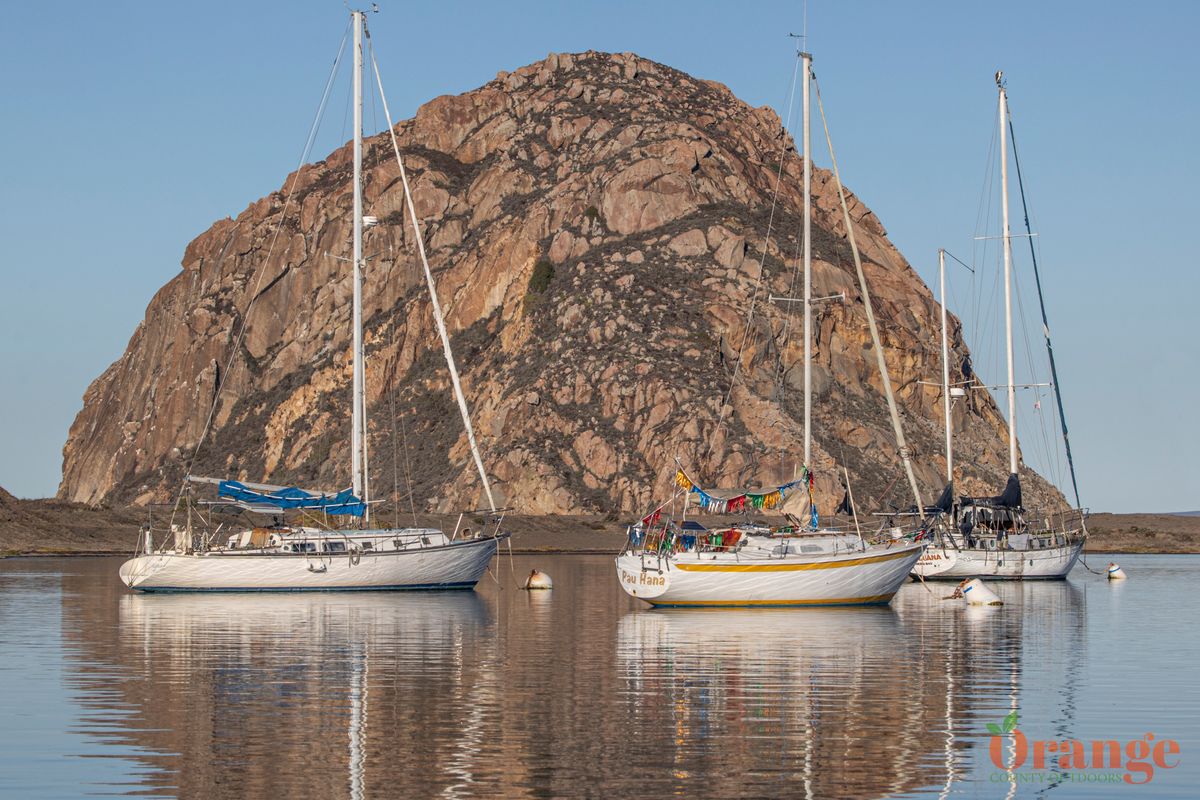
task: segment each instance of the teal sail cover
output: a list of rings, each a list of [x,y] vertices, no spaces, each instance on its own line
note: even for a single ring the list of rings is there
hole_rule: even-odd
[[[351,489],[346,489],[334,494],[315,493],[294,487],[285,487],[269,491],[253,489],[238,481],[222,480],[219,484],[218,493],[221,497],[259,506],[270,506],[282,510],[293,509],[316,510],[335,515],[363,516],[367,505],[354,495]]]

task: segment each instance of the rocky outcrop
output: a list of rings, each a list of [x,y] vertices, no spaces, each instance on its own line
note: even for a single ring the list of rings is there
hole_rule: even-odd
[[[747,107],[725,87],[637,57],[592,52],[551,56],[461,96],[436,98],[396,127],[489,471],[506,503],[528,513],[643,509],[667,492],[677,459],[706,484],[750,485],[791,478],[797,466],[801,413],[799,316],[766,296],[789,294],[797,280],[801,164],[774,111]],[[348,483],[349,269],[350,151],[344,147],[286,179],[281,190],[214,225],[186,248],[180,273],[154,296],[124,355],[90,386],[65,448],[60,497],[87,502],[167,499],[184,471],[334,487]],[[383,223],[367,231],[366,306],[372,478],[377,495],[412,494],[430,511],[475,506],[481,497],[438,348],[390,144],[382,135],[366,142],[365,204]],[[847,297],[817,309],[815,437],[819,500],[827,506],[840,497],[839,466],[848,466],[860,504],[907,505],[840,212],[829,174],[816,169],[815,293]],[[851,196],[853,217],[922,486],[933,495],[942,473],[939,389],[918,382],[940,374],[935,302],[870,210]],[[1006,470],[1005,427],[991,399],[981,393],[954,411],[964,491],[998,491]],[[1029,473],[1026,495],[1057,497],[1047,484]],[[967,354],[956,324],[955,360]]]

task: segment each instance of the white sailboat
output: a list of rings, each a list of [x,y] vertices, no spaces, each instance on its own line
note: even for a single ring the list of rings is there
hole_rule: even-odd
[[[1064,579],[1076,563],[1086,541],[1085,515],[1082,508],[1038,518],[1023,507],[1018,465],[1012,302],[1012,258],[1008,195],[1008,137],[1011,130],[1003,74],[998,72],[1001,178],[1006,337],[1009,479],[1001,496],[954,498],[953,446],[951,417],[952,387],[950,383],[945,280],[945,250],[939,251],[939,270],[942,336],[942,388],[944,405],[947,485],[941,504],[944,511],[937,526],[936,541],[917,562],[913,577],[959,580],[972,577],[999,579]],[[1079,496],[1067,442],[1068,454],[1077,505]],[[1043,327],[1049,347],[1049,329],[1042,303]],[[1058,393],[1057,377],[1054,373],[1054,392]],[[1053,353],[1050,349],[1050,365],[1054,371]],[[1067,429],[1063,418],[1064,440]]]
[[[887,604],[891,600],[926,547],[923,530],[873,543],[855,533],[819,529],[809,490],[812,531],[790,524],[777,528],[751,524],[710,531],[694,521],[677,521],[662,513],[665,503],[630,529],[629,540],[614,562],[620,586],[630,595],[656,606],[807,606]],[[685,510],[688,497],[697,496],[703,509],[722,511],[775,508],[789,491],[800,484],[811,489],[811,214],[811,54],[799,53],[802,71],[803,137],[804,391],[804,467],[801,479],[761,492],[703,490],[680,468],[675,483],[684,492]],[[833,172],[841,197],[846,226],[896,436],[918,507],[922,507],[896,410],[844,194],[834,158]]]
[[[217,484],[219,499],[206,506],[232,508],[271,519],[268,524],[231,532],[211,526],[212,515],[196,514],[189,496],[186,523],[172,524],[156,549],[154,530],[143,528],[136,556],[122,564],[118,574],[127,587],[141,591],[249,591],[471,589],[480,580],[505,534],[499,529],[503,516],[498,512],[474,434],[425,250],[421,231],[376,63],[371,59],[403,184],[409,220],[412,224],[431,299],[433,313],[470,446],[489,506],[483,513],[490,517],[489,529],[472,535],[458,529],[449,535],[434,528],[371,528],[369,491],[362,310],[363,227],[362,170],[363,47],[365,12],[352,11],[354,107],[353,171],[353,330],[352,487],[332,493],[273,485],[187,476],[187,487],[202,483]],[[363,528],[348,529],[287,523],[287,513],[307,513],[309,518],[347,515],[362,519]]]

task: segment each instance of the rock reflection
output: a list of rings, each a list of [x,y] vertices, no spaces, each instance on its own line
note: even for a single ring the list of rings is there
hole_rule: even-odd
[[[716,610],[637,610],[620,620],[617,648],[620,669],[636,709],[631,734],[651,748],[662,739],[673,790],[729,796],[766,793],[785,787],[795,796],[871,798],[925,792],[947,795],[978,766],[969,753],[984,744],[985,723],[1020,705],[1024,648],[1039,646],[1039,635],[1028,637],[1022,607],[1033,610],[1039,629],[1078,638],[1082,625],[1079,591],[1070,585],[1058,584],[1007,589],[1005,595],[1022,594],[1003,609],[973,609],[941,601],[938,595],[908,586],[894,609]],[[1072,705],[1066,680],[1060,693],[1064,709]],[[1083,648],[1072,642],[1053,651],[1081,653]]]
[[[242,796],[369,797],[389,786],[453,784],[469,778],[476,761],[480,729],[471,720],[497,696],[499,676],[487,663],[496,638],[486,602],[474,592],[398,596],[391,594],[156,596],[125,594],[116,603],[120,625],[114,660],[134,672],[116,684],[137,716],[122,722],[144,748],[182,755],[183,769],[162,761],[159,790],[174,790],[182,797]],[[441,736],[444,718],[456,716],[456,738]],[[95,664],[80,668],[79,679],[84,682]],[[393,737],[399,731],[406,737],[401,747]],[[110,671],[102,668],[96,678],[105,680]]]
[[[638,699],[637,735],[650,742],[662,731],[673,731],[674,758],[670,768],[680,790],[704,786],[714,794],[734,796],[763,790],[761,784],[790,785],[799,797],[880,797],[930,782],[932,777],[919,758],[926,750],[924,716],[934,710],[922,704],[922,685],[932,677],[926,663],[905,642],[906,629],[892,609],[745,610],[660,610],[629,613],[620,622],[618,652],[622,671]]]
[[[1087,668],[1084,591],[1068,583],[999,587],[1005,607],[973,609],[939,599],[950,588],[906,586],[890,608],[649,610],[626,598],[611,578],[611,559],[580,557],[553,563],[557,588],[550,592],[516,592],[515,577],[530,569],[521,557],[503,585],[485,581],[478,592],[437,594],[137,595],[115,588],[110,570],[91,565],[61,576],[64,679],[85,710],[73,729],[116,758],[134,761],[139,792],[184,797],[281,796],[303,798],[628,795],[874,797],[968,793],[989,779],[986,724],[1017,708],[1034,730],[1066,738],[1077,735],[1075,675]]]

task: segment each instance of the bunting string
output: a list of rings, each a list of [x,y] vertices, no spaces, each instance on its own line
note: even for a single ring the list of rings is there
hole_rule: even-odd
[[[720,514],[741,512],[749,508],[760,510],[777,508],[790,490],[802,484],[808,485],[811,494],[811,475],[806,468],[801,479],[781,485],[770,491],[762,493],[747,492],[728,498],[716,497],[699,486],[680,468],[675,477],[675,485],[696,497],[697,503],[704,511]]]

